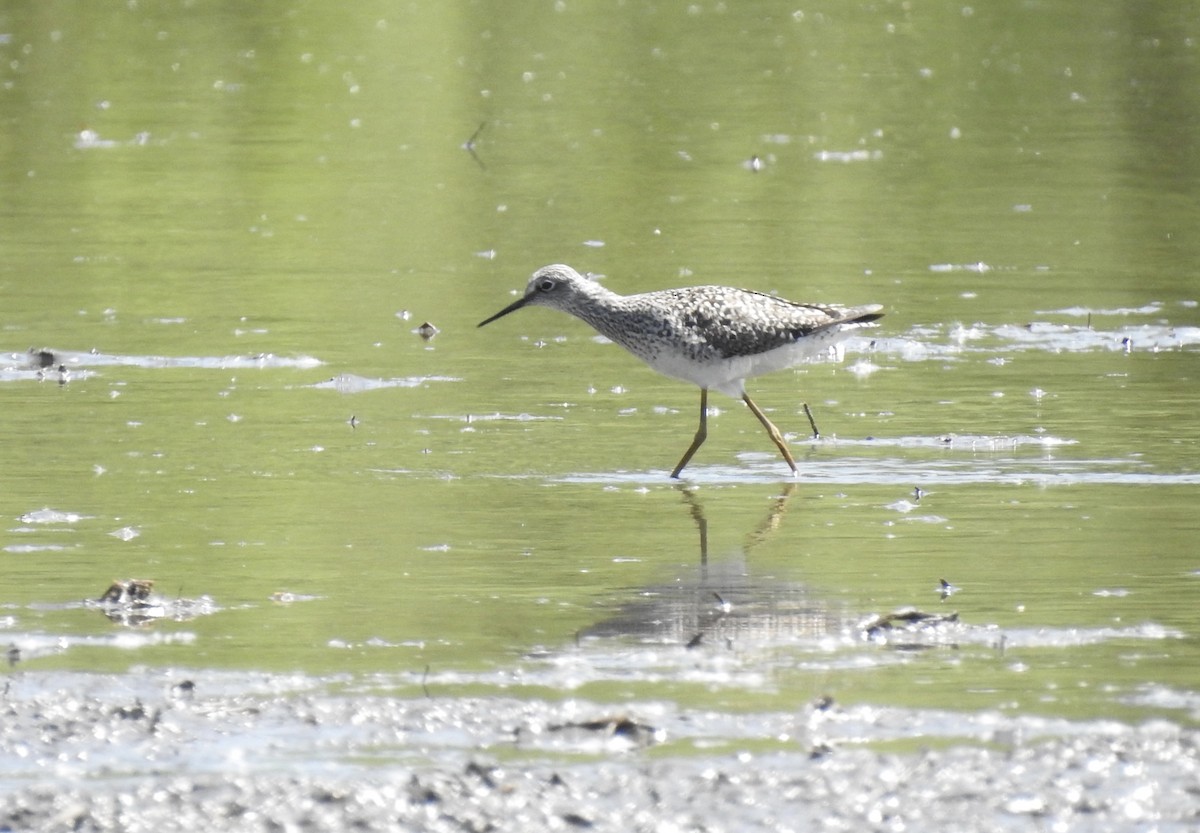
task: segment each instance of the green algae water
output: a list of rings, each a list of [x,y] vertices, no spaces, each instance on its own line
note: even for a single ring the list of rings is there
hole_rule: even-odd
[[[330,681],[381,680],[398,690],[571,692],[614,703],[635,697],[734,711],[791,710],[813,699],[1072,717],[1195,721],[1200,632],[1195,506],[1200,479],[1197,165],[1190,148],[1200,63],[1190,5],[1152,3],[1130,14],[1060,2],[1020,8],[549,4],[501,15],[480,4],[355,8],[269,4],[219,12],[198,4],[0,11],[0,175],[5,183],[0,244],[0,472],[0,641],[10,646],[11,674],[158,668],[299,673]],[[703,283],[730,284],[802,300],[884,304],[882,326],[843,358],[753,380],[748,389],[790,439],[801,471],[795,480],[742,404],[713,396],[708,440],[678,485],[666,476],[695,431],[696,389],[660,377],[571,318],[540,310],[476,331],[542,264],[565,261],[625,293]],[[93,603],[113,582],[152,579],[159,606],[147,620],[113,620]],[[955,629],[873,641],[862,623],[905,607],[957,619]],[[809,440],[807,402],[823,436]]]

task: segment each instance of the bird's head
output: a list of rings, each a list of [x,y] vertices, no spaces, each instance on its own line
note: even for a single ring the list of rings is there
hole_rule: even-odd
[[[575,299],[588,293],[588,285],[593,283],[568,265],[556,264],[540,268],[532,276],[522,297],[477,325],[481,327],[526,306],[546,306],[564,311],[571,312]]]

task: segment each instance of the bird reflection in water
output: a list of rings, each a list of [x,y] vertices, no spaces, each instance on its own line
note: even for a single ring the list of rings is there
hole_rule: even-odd
[[[812,639],[843,630],[848,621],[846,613],[831,609],[825,601],[813,597],[805,585],[771,576],[755,577],[747,559],[752,550],[772,537],[782,524],[796,484],[786,484],[783,492],[774,499],[762,520],[751,530],[741,548],[740,557],[711,562],[709,557],[708,522],[702,502],[691,488],[682,485],[678,490],[697,527],[699,556],[697,566],[671,582],[640,589],[636,599],[622,606],[615,615],[580,632],[579,638],[632,638],[642,642],[680,644],[690,649],[706,645],[733,647],[736,641],[766,642],[798,638]]]

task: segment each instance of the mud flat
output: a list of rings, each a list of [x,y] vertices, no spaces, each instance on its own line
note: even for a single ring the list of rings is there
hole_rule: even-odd
[[[1200,738],[1194,729],[1161,719],[1134,726],[1111,721],[1080,722],[989,714],[961,715],[818,702],[796,714],[737,715],[682,709],[670,702],[627,704],[618,709],[589,701],[417,695],[341,690],[327,681],[281,676],[200,678],[154,671],[145,675],[13,674],[6,679],[0,706],[0,831],[343,830],[852,831],[931,830],[1182,831],[1200,829]]]

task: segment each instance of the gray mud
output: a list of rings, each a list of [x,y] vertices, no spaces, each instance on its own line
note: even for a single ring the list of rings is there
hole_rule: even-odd
[[[396,696],[357,692],[332,693],[318,680],[284,677],[196,680],[154,673],[150,677],[81,675],[11,676],[0,705],[0,830],[332,830],[863,831],[932,830],[1179,831],[1200,829],[1200,740],[1195,730],[1160,720],[1137,726],[994,715],[953,715],[820,703],[797,714],[737,715],[682,710],[669,703],[628,704],[623,710],[578,700]],[[957,721],[965,727],[957,739],[926,730]]]

